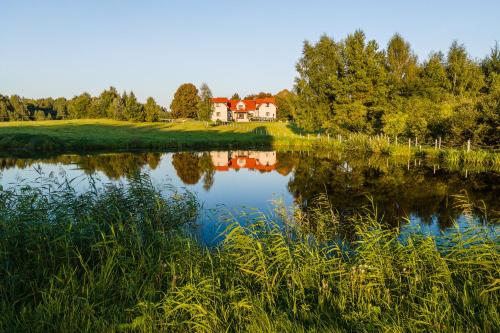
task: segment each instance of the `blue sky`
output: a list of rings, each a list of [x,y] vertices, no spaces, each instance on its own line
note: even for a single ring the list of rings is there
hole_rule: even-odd
[[[383,49],[392,35],[397,31],[407,39],[421,61],[432,51],[446,50],[454,39],[464,44],[473,58],[483,58],[500,37],[500,1],[382,1],[272,1],[199,1],[193,0],[175,1],[133,1],[129,0],[43,1],[0,0],[0,94],[17,94],[28,97],[64,96],[68,98],[85,91],[94,95],[112,85],[120,91],[133,90],[141,101],[152,95],[161,105],[168,106],[177,87],[184,82],[192,82],[198,86],[203,82],[207,82],[216,96],[226,96],[238,91],[241,95],[262,91],[277,92],[284,88],[292,88],[295,74],[295,64],[301,54],[302,44],[305,39],[315,41],[324,33],[338,40],[357,29],[363,29],[369,39],[375,39]]]

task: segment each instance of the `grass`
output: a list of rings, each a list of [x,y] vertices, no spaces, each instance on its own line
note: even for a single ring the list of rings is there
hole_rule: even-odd
[[[409,147],[405,144],[396,145],[384,136],[371,137],[363,134],[353,134],[341,139],[332,136],[303,133],[286,123],[276,122],[262,122],[236,123],[215,126],[202,121],[192,121],[165,123],[138,123],[101,119],[90,119],[86,120],[72,120],[21,122],[0,122],[0,149],[6,154],[29,154],[45,152],[73,152],[93,150],[109,151],[139,149],[181,149],[253,148],[338,150],[350,153],[376,154],[383,155],[429,157],[439,158],[456,166],[476,167],[480,165],[491,167],[496,170],[500,170],[500,153],[482,150],[467,152],[450,148],[439,150],[429,147]]]
[[[320,241],[321,237],[311,238],[314,221],[334,227],[340,223],[324,198],[318,198],[318,207],[311,216],[297,213],[290,216],[281,208],[278,214],[288,227],[286,233],[273,218],[259,214],[247,228],[234,223],[228,226],[224,242],[214,248],[206,248],[186,233],[184,226],[195,219],[198,205],[190,193],[159,192],[145,176],[135,176],[128,187],[109,186],[77,195],[69,183],[61,185],[42,180],[38,189],[26,187],[0,191],[0,331],[17,332],[33,331],[154,332],[320,331],[335,332],[421,331],[436,332],[494,332],[500,330],[500,317],[498,312],[500,272],[499,268],[498,237],[478,227],[437,239],[414,234],[402,240],[398,232],[383,227],[383,220],[372,207],[353,219],[354,241],[344,242]],[[457,203],[471,211],[466,199]]]

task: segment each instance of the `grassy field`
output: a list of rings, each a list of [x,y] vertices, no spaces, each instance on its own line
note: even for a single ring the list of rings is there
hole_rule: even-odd
[[[247,227],[229,224],[224,242],[215,248],[207,248],[183,232],[183,226],[195,219],[198,209],[197,199],[188,193],[159,193],[144,176],[135,176],[128,187],[107,186],[104,190],[78,194],[71,189],[48,183],[40,186],[43,190],[32,188],[0,190],[0,332],[352,332],[497,332],[500,328],[499,301],[500,258],[498,251],[499,237],[479,227],[437,239],[416,234],[402,241],[397,231],[385,228],[375,209],[370,209],[351,222],[355,237],[342,243],[313,241],[302,231],[318,224],[337,229],[339,219],[324,200],[319,197],[317,208],[311,216],[297,214],[291,217],[282,216],[288,228],[286,234],[271,217],[257,215]],[[464,211],[471,209],[466,200],[462,200]]]
[[[10,122],[0,123],[0,148],[7,149],[57,150],[78,149],[116,149],[139,148],[195,148],[228,146],[232,145],[243,147],[271,146],[286,142],[299,143],[300,137],[292,132],[286,123],[241,123],[228,125],[210,126],[206,122],[192,121],[169,123],[135,123],[102,119],[91,120],[40,121],[34,122]]]
[[[360,152],[364,153],[410,157],[414,156],[439,158],[460,167],[465,164],[475,167],[480,165],[500,169],[500,153],[496,152],[474,150],[468,153],[461,149],[442,149],[438,150],[428,146],[418,147],[400,143],[396,145],[389,138],[381,136],[373,137],[356,133],[342,138],[303,133],[289,124],[280,122],[265,122],[235,123],[217,126],[198,121],[192,121],[165,123],[138,123],[101,119],[79,120],[20,122],[0,122],[0,150],[7,154],[17,153],[32,154],[43,152],[73,152],[95,150],[168,149],[264,148],[285,149],[294,150],[298,149],[331,150],[343,151],[347,153]]]

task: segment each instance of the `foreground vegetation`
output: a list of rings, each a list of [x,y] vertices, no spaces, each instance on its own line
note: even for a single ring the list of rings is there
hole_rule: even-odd
[[[317,200],[317,208],[307,215],[297,213],[290,217],[281,210],[277,211],[280,220],[257,215],[249,227],[244,228],[236,224],[229,225],[223,242],[215,248],[206,248],[186,233],[185,225],[195,220],[197,209],[196,199],[187,193],[159,193],[144,176],[135,176],[128,187],[109,186],[78,194],[70,187],[43,181],[38,189],[27,187],[0,191],[0,331],[203,331],[375,331],[494,332],[500,329],[498,280],[499,272],[498,236],[484,231],[479,227],[435,239],[414,234],[402,239],[397,231],[384,228],[382,219],[373,208],[351,221],[356,235],[350,242],[312,241],[304,231],[316,233],[320,224],[336,229],[340,222],[322,197]],[[472,209],[465,199],[459,202],[468,218]],[[284,233],[277,220],[284,221],[290,232]]]

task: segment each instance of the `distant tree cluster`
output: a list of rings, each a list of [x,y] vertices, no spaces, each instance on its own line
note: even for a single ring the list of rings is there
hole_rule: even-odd
[[[148,98],[146,103],[142,104],[138,102],[133,92],[120,94],[112,87],[104,91],[98,97],[93,97],[87,93],[76,96],[71,99],[61,98],[28,99],[13,95],[9,97],[0,95],[0,121],[54,120],[65,119],[106,118],[120,120],[126,120],[139,122],[144,121],[154,122],[166,117],[167,114],[163,108],[157,104],[153,98]]]
[[[424,62],[419,62],[408,43],[398,34],[394,35],[389,42],[386,50],[381,50],[375,40],[367,41],[363,31],[357,31],[343,40],[335,41],[324,34],[316,44],[305,41],[303,49],[303,54],[296,67],[298,72],[293,93],[282,92],[278,102],[286,108],[285,114],[294,118],[299,126],[312,131],[322,130],[334,133],[344,133],[355,132],[396,136],[418,137],[422,139],[446,138],[450,141],[462,142],[468,138],[486,144],[498,144],[500,140],[500,52],[497,44],[488,56],[481,61],[472,60],[463,45],[453,41],[446,55],[440,52],[432,53]]]
[[[177,90],[170,106],[171,112],[173,118],[189,118],[207,121],[210,119],[212,111],[212,93],[208,85],[204,83],[201,85],[199,90],[193,83],[183,83]]]

